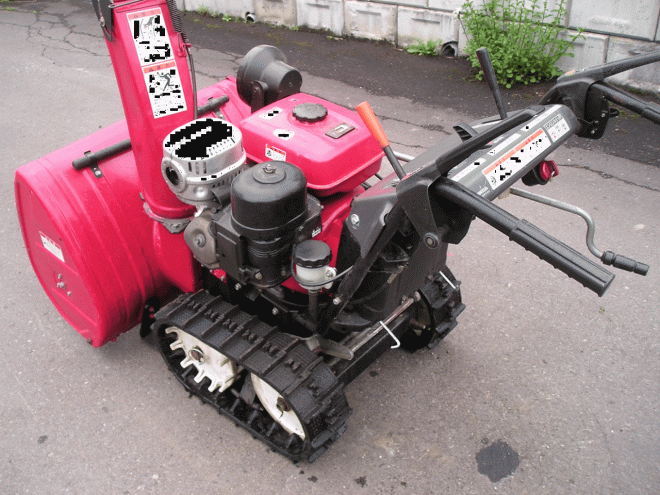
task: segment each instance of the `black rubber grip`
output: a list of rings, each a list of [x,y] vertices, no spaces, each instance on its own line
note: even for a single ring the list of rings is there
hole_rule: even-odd
[[[512,240],[580,283],[587,288],[602,296],[607,290],[614,278],[613,274],[565,244],[555,239],[534,225],[513,215],[461,185],[446,178],[441,178],[434,185],[435,193],[466,210],[506,235]]]
[[[610,265],[623,270],[646,276],[649,270],[649,265],[641,263],[621,255],[617,255],[611,251],[605,251],[601,257],[601,261],[606,265]]]
[[[613,281],[614,275],[562,242],[555,239],[537,227],[525,220],[519,220],[509,235],[510,239],[536,255],[541,259],[549,263],[586,287],[602,296]]]

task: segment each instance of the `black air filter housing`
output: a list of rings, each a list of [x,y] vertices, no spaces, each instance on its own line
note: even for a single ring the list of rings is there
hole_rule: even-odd
[[[246,171],[234,180],[231,187],[231,226],[241,239],[242,263],[251,274],[249,278],[256,286],[267,287],[277,285],[290,276],[290,258],[297,230],[305,223],[308,213],[306,190],[306,177],[300,169],[287,162],[272,161],[256,165]]]
[[[232,184],[231,192],[232,214],[232,225],[239,234],[256,241],[268,241],[291,233],[304,222],[307,210],[306,199],[306,177],[300,169],[290,163],[278,161],[271,161],[256,165],[237,177]]]

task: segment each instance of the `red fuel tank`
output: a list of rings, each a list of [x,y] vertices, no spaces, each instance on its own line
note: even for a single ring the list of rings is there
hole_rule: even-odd
[[[286,161],[299,167],[306,175],[309,189],[319,196],[327,196],[340,192],[349,192],[378,172],[383,152],[356,113],[332,103],[310,95],[300,93],[278,101],[259,110],[245,119],[239,124],[248,158],[256,162],[272,160]]]

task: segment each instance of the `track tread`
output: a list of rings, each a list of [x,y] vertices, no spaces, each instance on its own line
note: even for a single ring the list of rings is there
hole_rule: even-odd
[[[188,392],[200,398],[273,449],[295,462],[314,462],[346,429],[346,422],[351,413],[341,385],[327,365],[302,342],[281,332],[237,307],[204,291],[180,296],[157,313],[153,328],[158,333],[160,350],[169,368]],[[177,327],[222,353],[247,371],[266,381],[278,391],[296,412],[305,430],[305,439],[288,433],[255,401],[254,407],[246,403],[241,397],[242,380],[238,380],[224,392],[209,392],[204,379],[199,385],[194,380],[193,365],[183,370],[180,365],[181,357],[169,347],[173,337],[165,333],[165,329],[172,326]]]

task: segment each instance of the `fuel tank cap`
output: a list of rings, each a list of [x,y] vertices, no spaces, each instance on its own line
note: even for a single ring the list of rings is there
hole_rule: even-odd
[[[328,112],[327,108],[321,104],[315,103],[303,103],[295,106],[292,111],[293,115],[299,122],[312,123],[322,121],[327,116]]]

